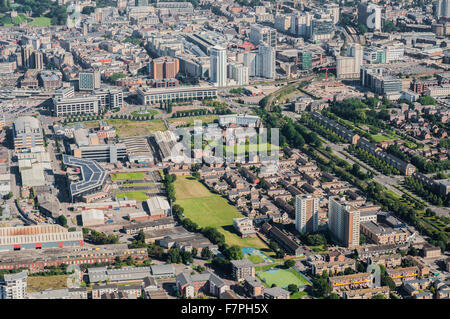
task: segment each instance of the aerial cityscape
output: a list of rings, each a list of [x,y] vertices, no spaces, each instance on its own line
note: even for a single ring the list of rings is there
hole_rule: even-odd
[[[323,299],[450,299],[450,0],[184,0],[0,0],[0,299],[212,299],[216,300]]]

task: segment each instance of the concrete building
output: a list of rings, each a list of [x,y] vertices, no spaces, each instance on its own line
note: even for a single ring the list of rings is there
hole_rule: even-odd
[[[302,233],[311,232],[316,232],[318,229],[318,219],[319,199],[318,197],[314,197],[310,195],[302,195],[304,196],[296,195],[295,212],[295,226],[297,230]]]
[[[330,197],[329,204],[328,219],[329,217],[328,226],[333,237],[341,244],[349,248],[359,246],[360,230],[360,212],[355,208],[348,205],[344,199]]]
[[[264,43],[272,47],[276,48],[277,44],[277,32],[275,29],[257,24],[252,24],[250,27],[250,32],[249,36],[250,42],[254,44],[255,45],[260,45]]]
[[[155,80],[172,79],[176,77],[180,69],[179,59],[167,56],[163,56],[165,57],[160,57],[152,60],[149,65],[151,78]]]
[[[23,272],[12,274],[5,274],[3,280],[0,280],[0,299],[25,299],[27,295],[27,271],[21,271]]]
[[[82,91],[92,91],[96,89],[99,89],[101,85],[101,75],[99,70],[94,70],[92,71],[84,71],[79,73],[79,90]]]
[[[244,259],[242,260],[231,260],[233,278],[238,281],[244,280],[245,278],[249,276],[251,277],[255,277],[255,268],[252,262],[251,263],[248,259]]]
[[[82,211],[82,222],[84,227],[86,227],[98,225],[103,225],[105,222],[105,216],[103,212],[104,211],[93,209],[89,210],[86,210]]]
[[[225,87],[227,84],[227,53],[225,48],[216,46],[210,49],[210,81],[216,86],[221,87]]]
[[[30,116],[24,116],[16,119],[13,123],[13,128],[14,148],[15,152],[29,151],[33,147],[40,146],[44,145],[42,128],[38,119]]]
[[[155,104],[166,101],[173,101],[177,99],[196,99],[213,98],[217,96],[217,88],[212,86],[188,86],[186,87],[162,88],[143,88],[139,87],[137,90],[138,98],[139,102],[146,105]]]
[[[359,78],[360,76],[360,71],[362,63],[363,57],[363,50],[361,45],[355,43],[348,47],[347,52],[347,56],[340,56],[336,58],[337,64],[336,70],[338,79]]]

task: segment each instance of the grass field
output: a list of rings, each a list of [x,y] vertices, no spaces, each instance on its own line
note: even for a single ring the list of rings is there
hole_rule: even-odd
[[[378,143],[379,142],[390,141],[394,139],[393,137],[381,135],[382,134],[379,134],[375,135],[371,135],[371,137],[372,137],[374,141]]]
[[[118,198],[123,198],[134,199],[138,201],[146,201],[149,197],[143,192],[124,192],[120,193],[117,193],[116,196]]]
[[[211,193],[208,189],[195,179],[189,176],[178,176],[175,183],[176,199],[176,203],[184,208],[184,215],[196,223],[201,227],[211,226],[217,228],[225,237],[227,244],[232,245],[237,245],[241,247],[251,247],[261,249],[262,251],[269,252],[271,251],[266,244],[256,237],[250,238],[241,238],[238,234],[234,232],[233,223],[233,218],[243,217],[240,213],[221,196]]]
[[[27,292],[36,292],[48,289],[58,289],[67,288],[67,279],[70,275],[58,275],[54,276],[29,276],[27,279]]]
[[[256,264],[263,263],[265,261],[264,258],[263,258],[259,256],[250,256],[246,257],[253,263]]]
[[[194,121],[201,121],[202,123],[203,124],[208,123],[212,123],[215,121],[214,120],[218,119],[218,115],[205,115],[201,116],[186,117],[180,118],[171,118],[167,120],[170,124],[183,125],[187,125],[192,126],[194,125]]]
[[[134,173],[116,173],[112,174],[112,179],[113,181],[120,180],[139,180],[144,179],[145,175],[143,172],[138,172]]]
[[[303,291],[301,291],[293,293],[290,297],[290,299],[300,299],[304,296],[308,295],[308,293]]]
[[[43,27],[52,25],[51,24],[51,19],[46,17],[37,17],[36,19],[35,17],[31,23],[32,26],[41,26]]]
[[[107,120],[110,125],[115,127],[117,131],[117,135],[120,137],[141,136],[148,136],[152,134],[157,131],[165,131],[166,129],[163,120],[139,121],[120,120],[114,119]]]
[[[302,286],[309,285],[308,281],[299,274],[293,269],[286,269],[274,268],[276,269],[271,269],[261,272],[257,273],[257,275],[266,286],[271,287],[274,283],[279,287],[286,288],[290,284],[295,284],[298,286]]]
[[[155,183],[149,182],[147,183],[138,183],[124,184],[119,186],[122,187],[130,187],[147,186],[151,186],[155,185]]]
[[[155,116],[159,114],[160,112],[156,110],[150,109],[145,109],[141,111],[135,111],[130,114],[133,116],[137,116],[135,117],[142,116],[150,116],[154,115]]]

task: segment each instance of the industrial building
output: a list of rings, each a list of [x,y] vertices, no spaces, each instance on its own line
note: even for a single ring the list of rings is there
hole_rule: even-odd
[[[46,224],[44,225],[27,226],[17,227],[6,227],[0,228],[0,251],[7,251],[33,249],[40,249],[73,246],[83,246],[83,235],[81,231],[68,232],[67,229],[59,225],[52,225]]]

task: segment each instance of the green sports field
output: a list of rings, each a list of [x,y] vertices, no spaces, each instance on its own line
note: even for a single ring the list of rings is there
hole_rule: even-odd
[[[249,238],[242,238],[233,230],[233,218],[243,217],[226,199],[216,194],[211,193],[204,185],[191,176],[178,176],[175,183],[176,203],[184,208],[184,215],[196,223],[201,227],[211,226],[217,228],[225,237],[226,243],[230,245],[237,245],[241,247],[251,247],[261,249],[266,252],[270,251],[267,245],[257,237]]]
[[[138,172],[134,173],[116,173],[112,174],[112,179],[113,181],[120,180],[137,180],[144,179],[145,176],[143,172]]]
[[[143,192],[125,192],[121,193],[117,193],[116,196],[118,198],[123,198],[134,199],[138,201],[145,201],[150,197]]]
[[[302,286],[309,285],[308,281],[299,274],[293,269],[284,269],[275,268],[257,273],[257,278],[258,276],[267,287],[271,287],[274,283],[279,287],[286,288],[290,284],[294,284],[298,286]]]

